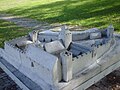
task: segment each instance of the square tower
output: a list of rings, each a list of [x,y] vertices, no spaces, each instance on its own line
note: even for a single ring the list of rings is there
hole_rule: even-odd
[[[61,30],[59,34],[59,39],[62,40],[63,43],[66,49],[67,49],[72,41],[72,33],[68,30],[69,29],[65,27],[67,26],[63,26],[62,28],[61,26]]]

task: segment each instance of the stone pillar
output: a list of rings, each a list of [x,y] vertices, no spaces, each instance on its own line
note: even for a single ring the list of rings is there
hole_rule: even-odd
[[[67,49],[72,41],[72,33],[64,26],[60,28],[62,29],[61,30],[59,34],[59,39],[61,39],[66,49]]]
[[[62,76],[64,77],[62,77],[64,81],[68,82],[69,81],[72,79],[72,53],[67,51],[64,51],[60,53],[62,64]]]
[[[111,37],[113,37],[114,29],[113,25],[109,25],[111,26],[108,26],[107,31],[107,37],[113,38]]]

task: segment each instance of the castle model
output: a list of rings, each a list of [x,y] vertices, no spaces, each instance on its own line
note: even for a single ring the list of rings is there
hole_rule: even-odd
[[[8,41],[6,41],[4,45],[4,49],[0,48],[0,55],[1,57],[0,64],[6,72],[10,72],[7,74],[24,90],[31,90],[30,86],[32,89],[34,85],[29,83],[29,81],[31,81],[38,86],[39,86],[39,88],[35,87],[34,88],[33,90],[83,90],[95,83],[120,66],[120,46],[119,35],[115,34],[114,33],[114,28],[111,24],[107,29],[101,30],[95,28],[83,31],[69,31],[65,26],[61,27],[61,31],[57,32],[49,31],[51,30],[43,31],[34,31],[30,32],[27,36],[25,36]],[[29,80],[24,83],[25,78],[22,80],[19,79],[20,75],[19,74],[14,76],[14,74],[15,74],[13,69],[14,69],[20,72],[24,76]],[[12,68],[10,71],[10,69],[9,64],[10,66],[11,64]],[[27,87],[26,83],[29,84]],[[4,65],[7,63],[8,65]]]

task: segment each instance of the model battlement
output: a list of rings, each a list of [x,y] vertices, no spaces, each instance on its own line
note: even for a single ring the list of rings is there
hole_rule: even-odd
[[[81,74],[88,67],[92,65],[96,67],[100,67],[97,60],[100,58],[112,48],[115,44],[115,40],[114,33],[113,35],[114,30],[113,26],[110,25],[107,29],[103,30],[99,30],[95,28],[84,31],[69,31],[67,27],[62,27],[60,32],[44,31],[40,32],[39,30],[30,32],[27,36],[20,37],[6,42],[5,43],[4,49],[2,54],[5,59],[17,69],[25,75],[31,79],[39,85],[40,85],[47,90],[51,85],[51,88],[61,88],[59,83],[66,83],[70,82],[76,78],[76,75]]]

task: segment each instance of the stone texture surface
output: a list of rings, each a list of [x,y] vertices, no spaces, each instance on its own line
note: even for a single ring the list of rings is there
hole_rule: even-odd
[[[55,41],[47,43],[46,42],[45,47],[46,51],[50,53],[53,53],[61,51],[65,49],[63,45],[60,41]]]
[[[90,39],[97,39],[101,38],[101,33],[99,32],[97,33],[91,33],[90,35]]]

